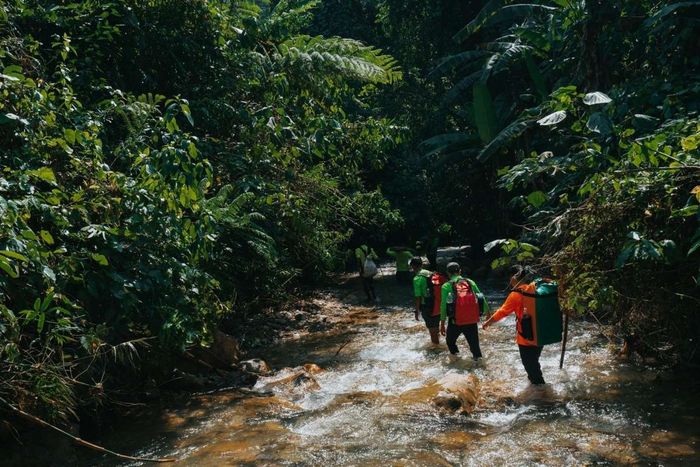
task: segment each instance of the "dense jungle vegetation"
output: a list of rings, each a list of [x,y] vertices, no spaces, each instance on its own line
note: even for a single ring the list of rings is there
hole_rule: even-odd
[[[524,261],[560,279],[567,309],[611,324],[639,349],[676,363],[697,364],[700,329],[700,72],[700,1],[558,0],[537,2],[438,0],[290,0],[268,1],[204,0],[92,1],[4,0],[0,12],[0,399],[53,422],[69,422],[117,399],[128,399],[135,386],[168,375],[170,358],[188,348],[208,345],[217,326],[234,334],[239,323],[257,320],[260,309],[284,302],[297,288],[310,286],[349,263],[348,250],[362,242],[412,241],[442,232],[441,242],[470,243],[496,269]]]

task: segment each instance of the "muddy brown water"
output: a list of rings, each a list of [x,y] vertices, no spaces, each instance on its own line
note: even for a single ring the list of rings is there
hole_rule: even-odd
[[[178,465],[427,465],[685,465],[700,464],[700,403],[687,382],[673,381],[666,375],[616,360],[600,326],[582,322],[572,322],[564,370],[558,368],[560,349],[556,346],[546,346],[541,359],[547,386],[541,390],[528,385],[514,341],[514,322],[512,317],[480,333],[484,363],[472,363],[464,341],[459,341],[463,359],[449,363],[443,341],[438,348],[430,347],[424,326],[414,320],[410,308],[410,290],[396,286],[391,276],[379,279],[378,290],[384,303],[372,308],[358,307],[360,294],[354,292],[354,281],[328,295],[321,305],[332,316],[349,316],[348,325],[339,325],[334,333],[302,335],[268,349],[263,356],[274,369],[314,363],[324,369],[304,383],[273,386],[271,395],[253,397],[232,393],[192,397],[188,402],[153,416],[128,421],[101,442],[109,447],[138,456],[175,457]],[[440,413],[422,391],[448,372],[473,373],[480,379],[481,395],[476,409],[470,416]],[[493,306],[500,304],[506,295],[492,283],[484,287]],[[101,458],[88,464],[137,465],[116,463],[113,459]],[[256,388],[268,389],[261,380]]]

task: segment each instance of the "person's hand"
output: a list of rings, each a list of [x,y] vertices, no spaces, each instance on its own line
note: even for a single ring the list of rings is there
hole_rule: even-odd
[[[483,323],[482,328],[484,330],[486,330],[491,324],[491,320],[489,319]]]
[[[443,321],[441,321],[440,326],[440,334],[443,336],[447,335],[446,334],[445,322]]]

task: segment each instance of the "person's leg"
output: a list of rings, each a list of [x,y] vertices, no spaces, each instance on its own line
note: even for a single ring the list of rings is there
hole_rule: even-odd
[[[375,290],[374,281],[374,277],[369,277],[368,280],[368,287],[371,294],[371,300],[376,300],[377,296]]]
[[[542,347],[518,345],[522,362],[531,383],[538,385],[545,383],[541,370],[539,359],[542,351]]]
[[[432,309],[425,307],[423,307],[421,311],[422,316],[430,335],[431,340],[433,344],[439,344],[439,316],[432,316]]]
[[[439,344],[439,330],[438,326],[433,328],[429,328],[430,337],[433,344]]]
[[[482,354],[480,348],[478,330],[478,323],[462,326],[464,336],[467,340],[470,350],[474,359],[482,358]]]
[[[457,339],[460,334],[460,328],[453,324],[448,324],[446,332],[446,343],[451,354],[456,354],[460,352],[456,344]]]
[[[370,301],[372,300],[372,297],[370,289],[370,278],[367,278],[360,276],[364,292],[367,296],[367,300]]]

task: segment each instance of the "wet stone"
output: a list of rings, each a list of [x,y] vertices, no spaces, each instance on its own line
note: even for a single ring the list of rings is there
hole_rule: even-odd
[[[258,375],[267,375],[271,373],[271,369],[265,361],[260,359],[252,359],[240,362],[239,367],[244,371]]]

